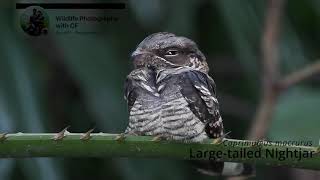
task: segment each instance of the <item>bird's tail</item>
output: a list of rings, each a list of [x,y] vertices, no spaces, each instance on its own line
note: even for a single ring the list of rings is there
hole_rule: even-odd
[[[200,173],[212,176],[243,176],[248,177],[255,176],[255,167],[252,165],[243,163],[227,162],[206,161],[196,161],[198,162],[194,162],[196,168]]]

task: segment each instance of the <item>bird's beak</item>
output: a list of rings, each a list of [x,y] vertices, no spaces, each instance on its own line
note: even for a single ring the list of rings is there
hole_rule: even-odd
[[[137,58],[141,57],[141,55],[152,54],[151,52],[144,50],[140,48],[137,48],[131,55],[132,60],[136,59]]]
[[[137,48],[131,55],[131,57],[134,57],[139,55],[144,54],[144,51],[139,48]]]

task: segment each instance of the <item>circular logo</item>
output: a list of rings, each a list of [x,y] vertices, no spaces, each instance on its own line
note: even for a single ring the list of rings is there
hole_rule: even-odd
[[[48,33],[49,25],[49,18],[47,14],[44,9],[38,6],[31,6],[27,8],[26,8],[24,12],[21,14],[20,19],[20,25],[24,32],[32,36],[36,36],[45,35]]]

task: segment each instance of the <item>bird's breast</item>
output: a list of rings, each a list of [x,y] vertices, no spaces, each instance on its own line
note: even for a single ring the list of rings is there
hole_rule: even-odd
[[[205,126],[193,113],[188,106],[187,102],[182,95],[182,94],[177,91],[169,93],[170,89],[166,89],[160,93],[160,97],[153,97],[149,95],[142,97],[138,98],[134,104],[130,112],[129,123],[129,129],[146,135],[150,135],[154,136],[158,135],[163,136],[177,140],[201,141],[207,137],[205,130]],[[175,89],[178,90],[178,87]]]

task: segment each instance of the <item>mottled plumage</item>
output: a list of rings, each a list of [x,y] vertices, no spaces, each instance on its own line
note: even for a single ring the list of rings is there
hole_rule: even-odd
[[[220,137],[223,133],[223,129],[222,120],[219,113],[218,104],[214,91],[215,86],[213,80],[208,76],[202,72],[188,67],[176,67],[178,68],[166,69],[156,72],[147,68],[138,69],[133,71],[128,77],[127,81],[126,96],[129,106],[129,111],[130,115],[128,128],[126,132],[134,131],[136,133],[155,136],[159,135],[177,140],[187,140],[199,142],[209,137]]]
[[[157,33],[149,36],[142,41],[132,55],[134,69],[128,76],[125,85],[125,99],[127,100],[129,113],[129,124],[125,133],[142,135],[159,136],[167,139],[182,140],[188,142],[200,142],[208,138],[214,138],[221,137],[224,132],[222,120],[219,111],[219,106],[216,94],[216,89],[214,81],[208,74],[209,69],[205,57],[192,40],[169,33]],[[221,174],[226,164],[222,162],[211,162],[210,168],[215,167],[210,171]],[[206,168],[202,168],[202,172],[209,172]],[[242,169],[234,174],[240,174],[244,167]],[[230,163],[234,165],[238,163]]]

